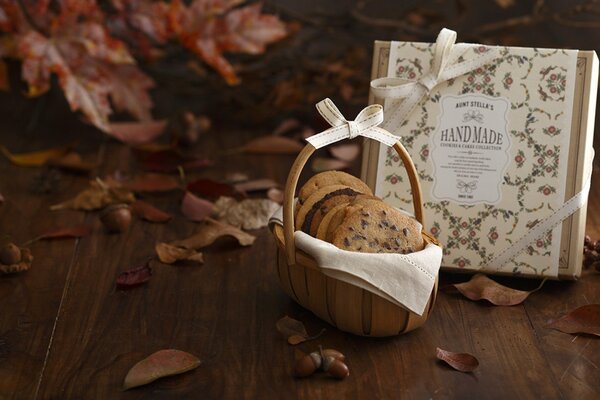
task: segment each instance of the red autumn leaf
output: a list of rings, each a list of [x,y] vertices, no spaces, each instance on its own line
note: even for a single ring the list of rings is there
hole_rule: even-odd
[[[202,363],[198,358],[188,353],[179,350],[171,349],[158,351],[137,363],[128,371],[123,384],[123,390],[127,390],[136,387],[144,385],[163,377],[180,374],[197,368]]]
[[[156,222],[161,223],[168,222],[172,217],[171,215],[163,211],[144,201],[140,200],[136,200],[132,205],[132,210],[135,215],[147,221],[152,222]]]
[[[449,365],[456,370],[463,372],[471,372],[475,370],[479,365],[479,361],[475,357],[470,354],[466,353],[458,353],[445,350],[440,348],[436,348],[436,357],[440,360],[444,361]]]
[[[138,192],[150,192],[171,191],[180,187],[179,181],[174,177],[167,175],[151,173],[147,173],[136,177],[129,181],[124,186],[133,191]]]
[[[213,213],[214,205],[213,203],[207,200],[202,199],[189,192],[186,192],[183,198],[181,206],[181,211],[185,217],[192,221],[198,222],[203,221]]]
[[[116,280],[116,285],[120,288],[125,289],[137,286],[145,283],[149,281],[152,275],[152,271],[148,260],[144,265],[125,271],[119,274]]]
[[[219,72],[230,85],[239,83],[239,79],[230,63],[223,56],[223,52],[233,52],[255,54],[264,53],[266,45],[279,40],[287,35],[285,26],[276,16],[261,14],[261,4],[255,4],[232,10],[221,18],[215,18],[216,15],[222,14],[241,2],[236,0],[221,2],[201,0],[194,0],[188,8],[181,2],[177,2],[177,21],[175,29],[183,46],[193,52],[205,62]]]
[[[233,186],[228,184],[215,181],[211,179],[205,178],[195,180],[187,185],[187,191],[191,192],[205,198],[215,199],[222,196],[235,196],[241,193]]]
[[[348,162],[353,162],[360,153],[360,148],[358,144],[354,143],[349,144],[342,144],[330,147],[329,150],[332,156],[336,158]]]
[[[331,158],[324,158],[318,157],[313,160],[311,167],[314,172],[320,172],[332,170],[343,170],[349,168],[349,163],[345,161],[337,159]]]
[[[90,235],[92,231],[92,227],[86,224],[78,224],[72,226],[62,227],[50,230],[43,233],[37,237],[34,241],[41,240],[57,239],[68,238],[73,238],[84,237]]]
[[[176,172],[180,167],[186,170],[191,170],[206,167],[212,165],[212,162],[204,158],[186,157],[174,149],[154,151],[145,151],[141,149],[135,149],[135,153],[143,169],[156,172]]]
[[[318,338],[325,332],[325,328],[315,335],[309,336],[303,323],[288,316],[284,316],[284,317],[277,321],[276,326],[277,330],[284,336],[289,344],[294,345]]]
[[[246,153],[261,154],[297,154],[302,150],[304,146],[296,140],[280,136],[263,136],[250,141],[240,148],[241,151]]]
[[[485,275],[478,273],[472,277],[470,281],[453,285],[460,293],[471,300],[475,301],[484,299],[495,305],[502,306],[512,306],[522,303],[532,293],[540,289],[546,280],[543,281],[538,288],[530,291],[525,291],[509,288],[498,283],[492,280]]]
[[[108,134],[128,144],[136,145],[152,141],[163,133],[167,124],[167,120],[157,120],[155,121],[131,122],[110,123],[109,128]]]
[[[548,328],[555,329],[565,333],[582,333],[600,336],[600,304],[592,304],[579,307],[571,311],[565,315],[545,326]]]
[[[276,188],[281,186],[280,184],[272,179],[266,178],[262,178],[264,179],[259,179],[251,180],[235,184],[234,187],[239,191],[244,192],[248,192],[268,190],[272,188]]]

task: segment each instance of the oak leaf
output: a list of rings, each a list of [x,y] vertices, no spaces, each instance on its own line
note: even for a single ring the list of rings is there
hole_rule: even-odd
[[[180,374],[197,368],[202,363],[199,359],[191,354],[179,350],[171,349],[157,351],[137,363],[128,371],[123,384],[123,389],[126,390],[147,384],[163,377]]]
[[[449,365],[456,370],[463,372],[471,372],[475,370],[479,365],[479,361],[473,355],[466,353],[458,353],[441,349],[442,348],[436,348],[436,357],[440,360],[444,361]]]
[[[495,305],[502,306],[511,306],[520,304],[527,299],[530,294],[540,289],[544,285],[545,279],[536,289],[529,291],[524,291],[510,288],[502,285],[494,281],[483,274],[479,273],[472,277],[470,281],[453,285],[460,293],[471,300],[475,301],[484,299]]]
[[[583,333],[593,335],[600,336],[600,304],[589,304],[576,308],[565,315],[553,321],[546,326],[546,328],[555,329],[565,333]]]
[[[136,200],[134,194],[128,189],[121,187],[119,184],[112,180],[103,181],[98,178],[90,183],[90,187],[82,191],[73,198],[62,203],[51,206],[50,209],[54,211],[57,210],[69,209],[90,211],[100,209],[108,205],[120,203],[132,203]]]

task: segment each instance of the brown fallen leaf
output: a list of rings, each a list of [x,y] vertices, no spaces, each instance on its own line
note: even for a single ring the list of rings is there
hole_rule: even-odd
[[[51,206],[50,209],[54,211],[57,210],[69,209],[90,211],[100,209],[108,205],[120,203],[125,203],[129,204],[135,202],[135,196],[130,190],[122,187],[115,180],[108,180],[104,181],[98,178],[90,183],[90,187],[82,191],[74,198],[66,201],[62,203]]]
[[[522,303],[532,293],[540,289],[546,281],[544,279],[536,289],[529,291],[524,291],[510,288],[502,285],[494,281],[483,274],[479,273],[472,277],[470,281],[453,285],[460,293],[471,300],[475,301],[484,299],[495,305],[502,306],[512,306]]]
[[[240,227],[247,230],[259,229],[267,225],[269,219],[279,208],[279,204],[269,199],[245,199],[239,202],[231,197],[221,197],[214,203],[214,213],[220,221],[227,223],[236,227]]]
[[[201,264],[204,262],[203,258],[203,254],[199,252],[192,248],[187,248],[167,243],[157,243],[155,246],[155,250],[158,256],[160,261],[167,264],[171,264],[182,260],[193,261]]]
[[[33,256],[28,248],[20,248],[20,253],[21,259],[13,264],[7,265],[0,262],[0,274],[11,274],[26,271],[30,269],[33,260]]]
[[[1,192],[0,195],[0,206],[5,200],[5,199],[3,195],[2,194]]]
[[[563,316],[546,325],[546,328],[555,329],[565,333],[582,333],[600,336],[600,304],[589,304],[576,308]]]
[[[250,180],[235,184],[234,187],[237,191],[244,192],[250,192],[268,190],[272,188],[277,188],[282,186],[277,182],[272,179],[268,178],[264,178],[260,179]],[[223,194],[221,195],[227,196],[227,194]]]
[[[97,166],[93,163],[85,162],[79,153],[72,151],[59,157],[49,159],[46,164],[47,165],[78,173],[88,173]]]
[[[59,239],[68,238],[75,238],[84,237],[90,235],[92,231],[92,227],[87,224],[84,223],[75,225],[57,228],[49,230],[41,234],[34,239],[27,242],[28,245],[36,241],[41,240]]]
[[[127,390],[136,387],[144,385],[163,377],[180,374],[197,368],[202,363],[199,359],[191,354],[179,350],[171,349],[158,351],[137,363],[130,369],[125,378],[123,386],[123,390]]]
[[[11,153],[5,146],[0,146],[0,151],[15,165],[26,167],[37,167],[42,166],[47,163],[51,159],[61,157],[70,152],[72,147],[73,146],[63,146],[39,151],[16,154]]]
[[[343,170],[349,168],[349,163],[345,161],[337,159],[331,158],[327,158],[317,157],[311,162],[311,167],[314,172],[322,172],[332,170]]]
[[[267,191],[267,198],[279,204],[283,203],[284,196],[284,192],[281,190],[277,188],[272,188]]]
[[[240,150],[245,153],[256,154],[297,154],[305,147],[299,142],[293,139],[281,136],[264,136],[252,140],[248,142],[239,149]]]
[[[245,232],[235,227],[215,220],[211,218],[207,218],[205,222],[201,225],[199,231],[187,239],[171,242],[172,245],[190,249],[199,249],[211,245],[218,239],[224,236],[230,236],[235,238],[241,246],[248,246],[253,244],[256,239],[256,237]]]
[[[463,372],[471,372],[475,370],[479,365],[479,361],[475,357],[470,354],[466,353],[458,353],[441,349],[442,348],[436,348],[436,356],[438,359],[443,361],[456,370]]]
[[[184,216],[188,219],[195,222],[199,222],[203,221],[213,213],[214,208],[214,204],[208,200],[202,199],[196,196],[187,190],[182,200],[181,209]]]
[[[355,143],[350,143],[346,144],[342,144],[334,146],[329,148],[331,155],[336,158],[348,162],[352,162],[357,158],[360,153],[360,146]]]
[[[169,148],[156,151],[152,150],[148,151],[143,147],[138,146],[134,149],[134,153],[139,161],[141,167],[145,170],[157,172],[176,172],[181,168],[185,170],[191,170],[211,166],[213,162],[205,158],[193,157],[186,156],[177,150],[172,148]]]
[[[144,201],[140,200],[136,200],[132,205],[132,210],[135,215],[147,221],[161,223],[168,222],[172,217],[171,215],[163,211]]]
[[[284,316],[284,317],[277,321],[276,326],[277,330],[284,336],[289,344],[294,345],[318,338],[326,331],[323,328],[317,335],[309,336],[304,325],[302,322],[292,318],[288,316]]]
[[[234,196],[240,194],[240,191],[230,184],[220,182],[206,178],[201,178],[189,183],[186,187],[186,190],[206,199],[215,199],[221,196]]]
[[[149,142],[161,135],[167,126],[167,120],[156,120],[154,121],[128,122],[113,123],[109,124],[110,130],[108,134],[127,144],[137,145]]]
[[[147,173],[142,175],[135,177],[130,181],[124,184],[125,187],[135,192],[150,192],[171,191],[180,188],[180,184],[177,178],[169,175],[152,173]]]
[[[125,289],[134,287],[145,283],[149,281],[152,275],[152,271],[149,264],[151,260],[148,260],[145,264],[125,271],[119,274],[116,280],[116,284],[118,288]]]

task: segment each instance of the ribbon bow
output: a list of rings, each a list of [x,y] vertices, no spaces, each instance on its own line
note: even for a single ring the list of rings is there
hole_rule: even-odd
[[[497,47],[478,46],[480,50],[479,55],[474,58],[465,61],[457,62],[458,54],[465,50],[475,47],[477,45],[455,44],[457,33],[444,27],[440,32],[437,38],[434,50],[432,63],[430,71],[417,80],[387,77],[376,79],[371,82],[372,93],[377,97],[396,99],[389,108],[394,111],[387,114],[383,126],[391,130],[399,128],[423,97],[428,94],[440,83],[457,77],[480,67],[488,63],[498,56],[499,51]]]
[[[317,149],[338,141],[345,139],[351,139],[358,136],[362,136],[374,139],[389,146],[393,146],[399,139],[384,129],[377,127],[384,121],[383,112],[383,107],[380,105],[371,105],[365,108],[359,113],[354,121],[348,121],[330,99],[327,98],[317,103],[316,108],[321,115],[332,127],[316,135],[305,139]]]

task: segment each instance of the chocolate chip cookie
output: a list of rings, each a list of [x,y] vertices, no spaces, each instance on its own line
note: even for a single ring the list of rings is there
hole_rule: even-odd
[[[360,193],[371,195],[373,194],[370,188],[363,182],[359,179],[347,173],[340,171],[327,171],[315,175],[308,180],[301,188],[298,195],[298,200],[299,204],[304,204],[312,194],[316,192],[320,189],[330,185],[343,185],[351,188]]]

